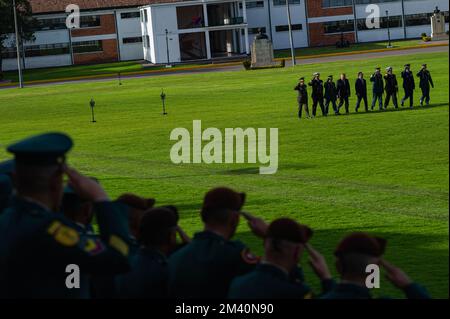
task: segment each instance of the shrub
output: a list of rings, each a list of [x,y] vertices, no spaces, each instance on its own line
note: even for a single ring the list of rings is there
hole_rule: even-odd
[[[243,65],[246,70],[249,70],[251,67],[251,61],[249,60],[245,60],[244,62],[243,60]]]
[[[424,42],[430,42],[431,41],[431,37],[427,36],[426,36],[422,38]]]
[[[422,33],[421,36],[422,39],[428,36],[427,35],[426,33]]]

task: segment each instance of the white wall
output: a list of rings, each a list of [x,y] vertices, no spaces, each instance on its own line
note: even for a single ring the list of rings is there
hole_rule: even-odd
[[[143,43],[123,44],[123,38],[136,37],[142,37],[140,19],[138,18],[121,19],[121,13],[130,12],[139,12],[139,9],[134,9],[132,10],[118,10],[116,13],[116,17],[118,33],[119,42],[120,56],[122,61],[133,60],[140,60],[144,59]]]
[[[39,57],[30,57],[26,59],[25,66],[27,69],[36,68],[44,68],[62,66],[66,66],[71,65],[71,57],[69,53],[65,55],[55,55]],[[6,71],[17,70],[17,59],[3,59],[3,70]]]

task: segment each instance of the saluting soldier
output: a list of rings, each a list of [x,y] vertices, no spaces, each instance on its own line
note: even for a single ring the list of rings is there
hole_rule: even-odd
[[[424,100],[427,106],[429,105],[430,97],[430,83],[432,88],[434,88],[434,84],[432,80],[431,74],[427,68],[427,64],[423,64],[421,70],[417,73],[417,77],[421,78],[420,79],[420,83],[419,85],[422,91],[422,96],[420,100],[420,105],[423,106],[423,105]]]
[[[112,204],[99,184],[71,169],[65,163],[65,154],[72,148],[73,142],[66,134],[50,133],[29,138],[9,146],[7,150],[15,155],[14,177],[17,194],[0,217],[0,298],[71,298],[90,297],[83,295],[86,289],[69,289],[67,265],[78,265],[81,275],[94,273],[115,274],[127,271],[129,266],[127,258],[129,249],[127,228],[121,215]],[[71,185],[76,193],[83,198],[92,202],[100,232],[100,238],[94,239],[78,232],[73,222],[69,220],[62,214],[58,213],[62,198],[64,173],[68,176]]]
[[[325,113],[328,114],[329,112],[329,105],[331,102],[335,115],[339,114],[336,103],[337,97],[337,90],[336,85],[333,80],[333,76],[329,75],[327,80],[324,85],[325,89]]]
[[[403,86],[405,95],[404,96],[401,101],[401,106],[405,106],[404,105],[405,102],[408,98],[410,103],[410,108],[413,108],[413,95],[415,88],[415,82],[413,74],[410,68],[410,64],[405,64],[404,68],[405,66],[404,72],[403,70],[401,74],[403,81]]]
[[[387,73],[384,76],[385,84],[386,98],[385,96],[384,108],[386,109],[389,104],[391,97],[395,108],[398,108],[397,91],[398,93],[398,84],[395,73],[394,75],[393,72],[393,68],[391,67],[387,67],[386,69]]]
[[[120,298],[135,299],[159,299],[168,297],[168,285],[169,275],[168,262],[167,258],[176,246],[177,222],[177,217],[173,211],[167,208],[162,207],[151,209],[145,212],[140,224],[138,237],[141,245],[137,252],[131,259],[131,271],[126,274],[118,276],[117,282],[118,290],[118,295]]]
[[[316,115],[317,106],[319,103],[322,113],[323,116],[326,116],[326,114],[324,106],[324,92],[323,94],[324,87],[323,82],[320,78],[320,73],[317,72],[313,74],[313,79],[307,84],[312,87],[312,95],[313,103],[312,116],[315,117]]]
[[[358,72],[358,77],[355,83],[355,89],[357,97],[357,101],[355,109],[356,112],[358,112],[361,102],[362,101],[364,101],[365,111],[368,112],[367,88],[367,84],[365,78],[364,80],[364,76],[363,72]]]
[[[204,231],[196,234],[191,242],[171,255],[169,259],[169,297],[184,298],[223,298],[227,296],[230,283],[237,276],[242,275],[254,269],[255,265],[259,262],[259,258],[252,254],[242,242],[232,240],[239,223],[241,209],[245,201],[245,193],[239,193],[224,187],[212,189],[207,193],[204,199],[201,215],[204,225]],[[267,224],[259,218],[252,218],[249,222],[250,229],[256,236],[263,238],[267,229]]]
[[[367,287],[366,282],[368,274],[366,271],[367,265],[377,265],[383,267],[385,270],[389,281],[404,292],[407,298],[412,299],[426,299],[430,298],[425,289],[411,280],[402,270],[392,265],[382,258],[386,245],[386,240],[363,233],[354,233],[345,237],[338,245],[335,251],[336,263],[336,267],[342,281],[331,291],[321,297],[324,299],[372,299],[369,287]]]
[[[299,84],[298,82],[297,86],[293,89],[298,91],[298,95],[297,99],[298,105],[298,117],[301,118],[302,116],[302,112],[304,106],[307,118],[311,118],[310,117],[308,106],[308,101],[307,84],[306,86],[305,81],[304,77],[303,77],[299,79]]]
[[[379,110],[383,110],[383,102],[382,98],[384,90],[383,81],[383,77],[381,73],[381,69],[382,68],[378,67],[375,69],[375,73],[371,74],[370,80],[373,84],[372,89],[373,96],[371,108],[373,110],[377,101],[378,101],[379,106]]]
[[[303,273],[296,270],[305,250],[314,251],[311,254],[311,264],[322,282],[322,286],[326,292],[334,287],[334,282],[323,257],[310,246],[307,244],[311,237],[313,232],[308,226],[302,225],[291,219],[287,218],[280,218],[270,223],[264,243],[265,254],[263,259],[252,272],[234,279],[230,287],[228,297],[233,299],[309,299],[314,296],[310,287],[304,283],[303,278],[293,277],[291,273]]]
[[[337,82],[337,92],[339,99],[338,112],[345,102],[346,115],[347,114],[349,114],[349,98],[351,94],[350,84],[347,78],[345,73],[340,74],[340,78]]]

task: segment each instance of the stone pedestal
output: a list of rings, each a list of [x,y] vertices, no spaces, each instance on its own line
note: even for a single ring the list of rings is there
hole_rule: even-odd
[[[251,66],[252,68],[256,67],[260,67],[273,66],[277,64],[274,60],[273,46],[271,41],[265,37],[256,37],[252,45],[251,54]]]
[[[444,40],[448,39],[448,36],[445,31],[445,17],[443,12],[440,12],[437,8],[431,18],[431,37],[433,41]]]

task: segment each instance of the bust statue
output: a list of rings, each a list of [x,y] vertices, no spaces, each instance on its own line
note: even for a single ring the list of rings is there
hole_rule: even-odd
[[[255,38],[256,39],[268,39],[268,36],[264,33],[262,28],[260,28],[258,29],[258,33]]]
[[[440,13],[440,11],[438,7],[439,6],[436,6],[434,12],[434,14],[436,14]]]

